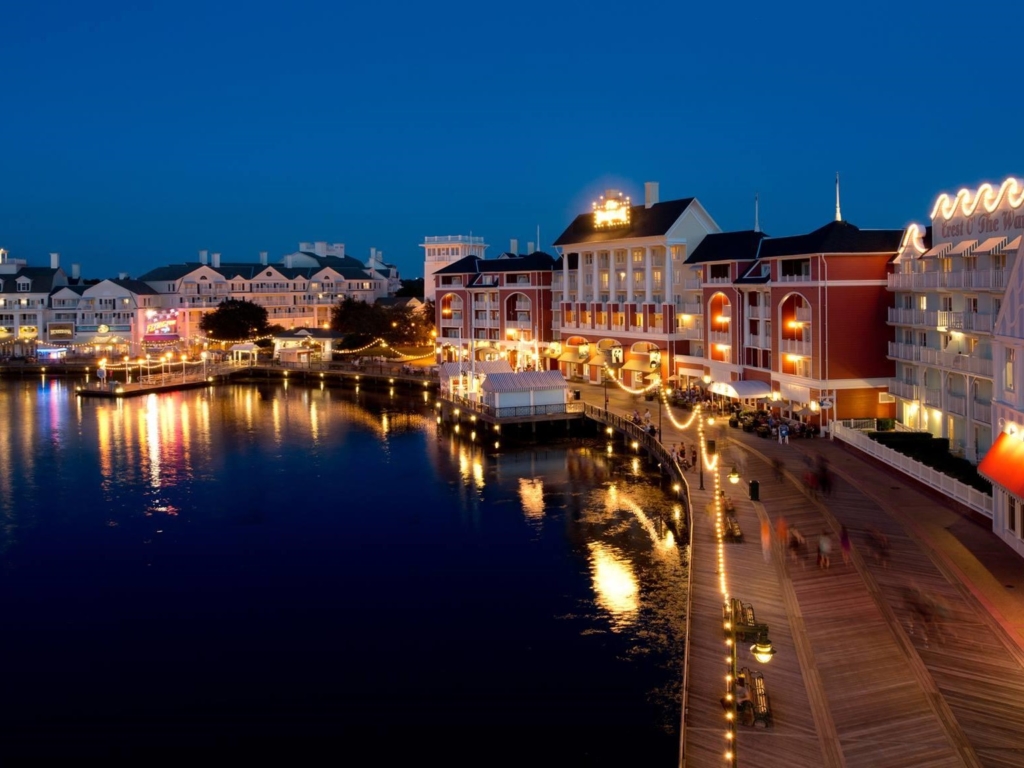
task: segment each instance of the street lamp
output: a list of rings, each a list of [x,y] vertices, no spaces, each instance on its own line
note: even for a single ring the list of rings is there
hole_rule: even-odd
[[[777,651],[773,647],[766,630],[761,630],[758,634],[757,641],[750,648],[751,652],[756,660],[763,664],[769,663]]]
[[[731,484],[738,484],[740,479],[740,475],[736,467],[734,465],[730,473],[729,472],[728,478]]]
[[[207,374],[207,361],[208,353],[204,350],[200,355],[202,361],[203,367],[203,377],[205,381]]]
[[[127,355],[123,357],[126,369],[126,384],[130,384],[131,382],[130,363],[130,359]]]
[[[185,372],[187,357],[186,353],[181,355],[182,367],[182,381],[184,384],[185,378]]]

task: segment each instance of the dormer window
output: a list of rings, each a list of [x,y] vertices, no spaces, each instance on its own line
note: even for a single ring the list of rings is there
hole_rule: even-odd
[[[18,292],[29,292],[31,289],[31,281],[27,280],[19,280],[17,284],[17,288]]]

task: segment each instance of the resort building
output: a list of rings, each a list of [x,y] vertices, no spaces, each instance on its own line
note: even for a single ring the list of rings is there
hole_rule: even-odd
[[[160,267],[138,277],[160,295],[162,309],[176,310],[174,334],[185,341],[203,340],[200,322],[203,314],[214,311],[225,299],[243,299],[267,308],[268,323],[287,328],[322,328],[329,327],[332,307],[346,297],[373,303],[379,298],[386,297],[391,275],[380,272],[344,254],[344,244],[300,243],[300,250],[285,256],[276,264],[268,263],[267,252],[261,252],[259,262],[222,262],[220,254],[199,251],[199,261]]]
[[[889,343],[889,357],[896,362],[896,375],[889,388],[897,401],[897,419],[908,427],[949,439],[950,451],[980,465],[979,472],[993,482],[993,530],[1021,554],[1024,505],[1024,398],[1021,391],[1021,361],[1024,356],[1024,274],[1019,253],[1024,232],[1024,184],[1011,177],[998,186],[986,183],[975,189],[960,189],[955,195],[941,194],[931,209],[930,226],[912,225],[907,229],[888,285],[894,297],[888,315],[896,337]]]
[[[483,259],[488,246],[482,237],[457,235],[453,236],[428,236],[421,245],[424,250],[424,301],[432,299],[436,300],[434,274],[441,269],[462,259],[470,256]],[[513,246],[513,253],[518,250]]]
[[[59,254],[51,253],[49,267],[29,267],[27,261],[10,257],[7,251],[0,249],[0,356],[7,357],[34,356],[39,344],[51,340],[63,340],[65,328],[58,324],[50,328],[50,295],[54,289],[69,285],[69,278],[59,264]]]
[[[600,383],[604,365],[613,352],[621,357],[621,374],[628,385],[643,386],[656,374],[665,379],[680,370],[703,371],[706,349],[699,323],[702,307],[699,278],[684,266],[687,258],[706,236],[721,230],[695,197],[659,202],[659,184],[647,182],[644,205],[632,205],[630,199],[617,190],[608,190],[589,212],[580,214],[554,242],[560,254],[552,285],[554,342],[549,352],[566,378]]]
[[[866,230],[842,220],[837,203],[836,220],[805,235],[770,238],[757,230],[709,235],[686,261],[695,268],[701,283],[700,306],[706,353],[704,364],[714,392],[737,398],[770,397],[785,416],[825,422],[836,419],[891,417],[893,400],[887,391],[893,368],[885,356],[889,331],[886,325],[887,275],[903,234],[901,230]]]
[[[539,359],[551,340],[552,317],[551,308],[551,285],[556,263],[551,255],[541,252],[519,255],[509,252],[495,259],[467,256],[434,272],[435,318],[437,333],[437,353],[439,361],[507,360],[513,370],[546,368]]]

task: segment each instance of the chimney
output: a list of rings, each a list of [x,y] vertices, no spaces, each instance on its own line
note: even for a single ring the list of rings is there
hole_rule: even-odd
[[[268,251],[260,251],[259,254],[260,264],[264,266],[268,264]]]
[[[371,246],[370,251],[370,264],[372,265],[376,260],[376,248]]]
[[[51,252],[50,255],[50,267],[55,270],[59,268],[60,256],[58,252]]]
[[[518,255],[518,239],[511,239],[510,244],[510,252],[514,255]]]
[[[211,266],[214,268],[220,268],[221,259],[221,255],[218,251],[212,254],[212,262]]]
[[[201,264],[206,265],[208,262],[208,250],[199,250],[199,260]]]
[[[126,272],[120,272],[117,278],[121,280],[125,280],[129,279],[129,274]]]
[[[645,182],[645,208],[650,208],[659,202],[659,182]]]
[[[534,246],[534,242],[531,241],[527,243],[527,254],[531,254],[535,252]]]
[[[76,280],[80,279],[80,263],[73,263],[71,266],[71,278]]]
[[[289,269],[292,268],[293,258],[293,254],[289,254],[285,256],[285,260],[284,266]]]
[[[322,257],[327,255],[327,241],[319,241],[315,242],[314,253],[318,256]]]

